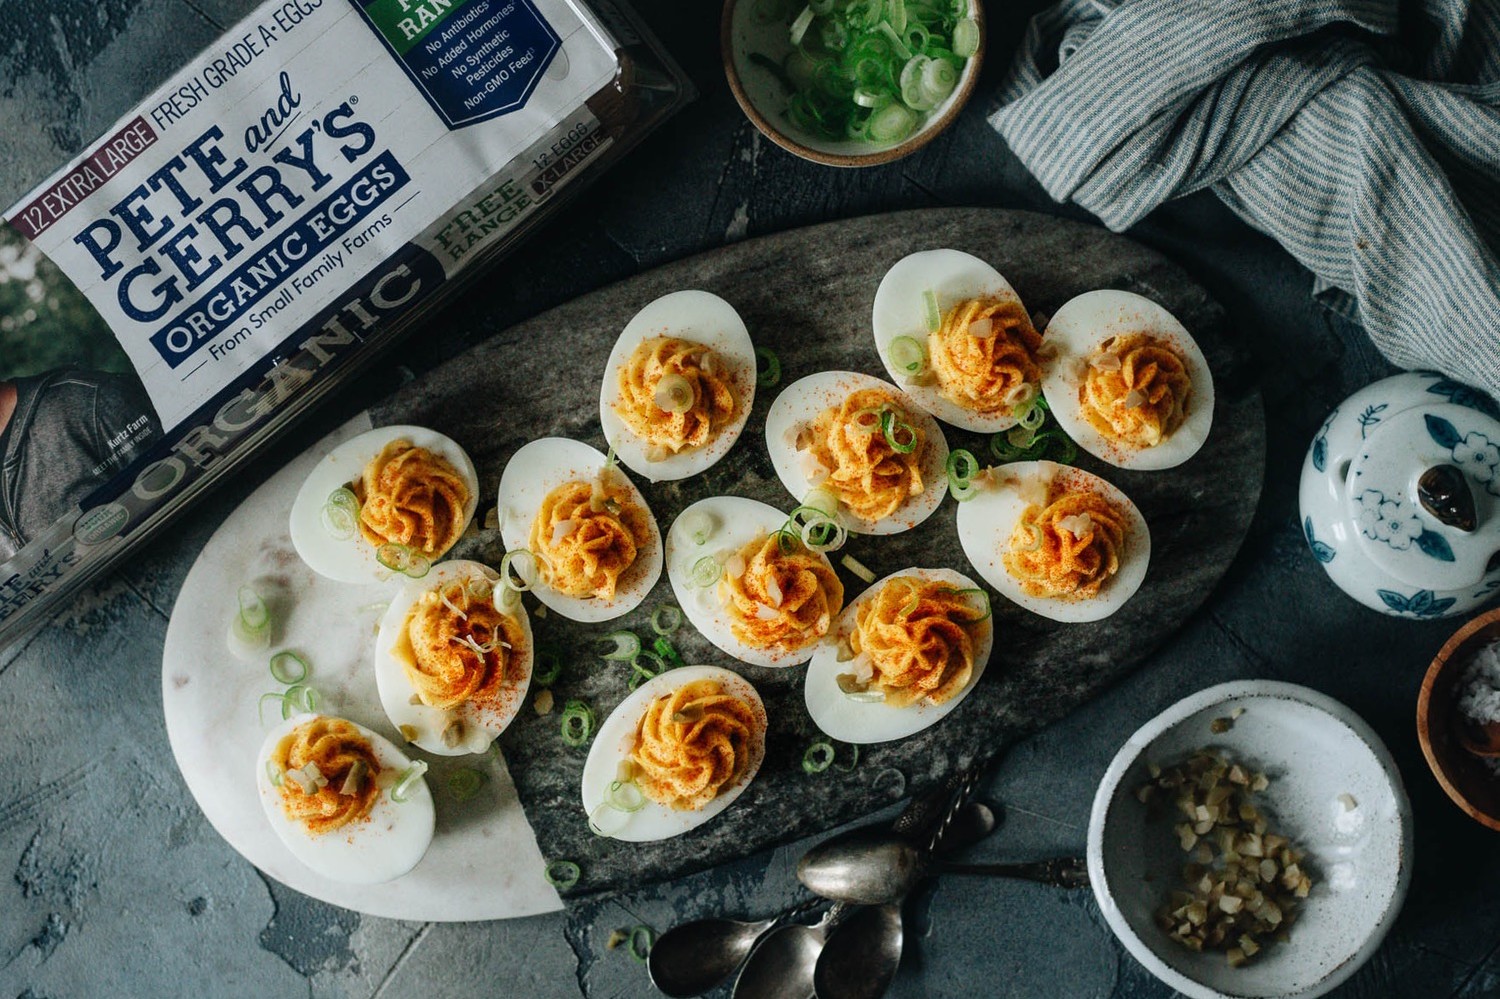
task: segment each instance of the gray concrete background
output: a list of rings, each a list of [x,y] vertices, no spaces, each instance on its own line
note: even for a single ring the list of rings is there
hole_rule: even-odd
[[[117,574],[101,582],[35,636],[0,657],[0,996],[450,996],[601,997],[654,995],[642,967],[604,945],[613,929],[644,922],[660,929],[703,914],[763,915],[792,901],[797,844],[686,879],[534,919],[482,924],[419,924],[362,917],[309,900],[266,880],[227,847],[204,821],[176,774],[160,718],[159,659],[167,618],[184,574],[214,526],[274,465],[269,457],[249,467]],[[1296,480],[1304,448],[1328,409],[1347,393],[1389,371],[1358,330],[1320,312],[1308,300],[1311,276],[1205,195],[1160,209],[1131,234],[1179,260],[1224,303],[1262,367],[1270,437],[1265,495],[1249,540],[1223,584],[1178,636],[1136,674],[1011,752],[983,791],[1006,806],[1007,823],[975,856],[993,860],[1082,850],[1092,789],[1121,740],[1140,723],[1186,693],[1229,678],[1264,677],[1306,683],[1350,704],[1383,735],[1400,765],[1417,816],[1417,859],[1410,899],[1383,949],[1336,995],[1350,997],[1500,996],[1500,857],[1493,835],[1465,819],[1436,786],[1418,752],[1412,721],[1422,670],[1454,625],[1397,621],[1367,611],[1335,591],[1306,550],[1296,521]],[[1001,65],[1026,11],[992,9],[992,57],[974,101],[951,130],[915,157],[883,168],[849,173],[799,162],[759,139],[734,106],[718,65],[716,4],[642,0],[643,12],[701,88],[704,96],[547,227],[545,252],[528,252],[416,335],[425,358],[446,357],[528,315],[618,278],[736,239],[807,223],[904,207],[983,204],[1077,214],[1051,204],[984,123]],[[0,203],[9,203],[108,126],[152,85],[254,5],[246,0],[0,0]],[[917,901],[896,996],[1154,997],[1171,995],[1115,944],[1090,896],[988,881],[950,879]],[[396,385],[420,363],[410,350],[323,408],[287,445],[298,449]]]

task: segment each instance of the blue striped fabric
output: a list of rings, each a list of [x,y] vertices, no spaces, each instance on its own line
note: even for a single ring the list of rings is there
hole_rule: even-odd
[[[1055,200],[1075,201],[1116,231],[1126,229],[1166,199],[1208,187],[1252,226],[1275,238],[1315,275],[1314,294],[1364,326],[1382,353],[1399,366],[1432,368],[1500,395],[1500,17],[1500,0],[1064,0],[1033,18],[990,121]]]

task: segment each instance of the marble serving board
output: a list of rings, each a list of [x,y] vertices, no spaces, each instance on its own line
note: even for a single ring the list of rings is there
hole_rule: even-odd
[[[930,209],[831,223],[747,241],[666,266],[575,300],[510,329],[417,380],[357,420],[357,425],[426,424],[455,438],[478,467],[485,510],[509,455],[537,436],[563,435],[606,448],[598,422],[599,384],[615,336],[635,312],[660,294],[691,287],[716,292],[739,309],[756,343],[779,353],[783,383],[834,367],[883,375],[870,332],[871,305],[879,278],[906,253],[938,247],[964,249],[996,265],[1034,313],[1049,313],[1076,294],[1101,287],[1130,290],[1162,302],[1193,332],[1213,369],[1217,393],[1213,430],[1200,454],[1172,471],[1131,473],[1081,456],[1077,464],[1104,475],[1134,499],[1152,528],[1152,562],[1142,589],[1116,615],[1094,624],[1058,625],[995,599],[995,650],[987,673],[969,697],[940,724],[900,742],[864,748],[853,771],[804,774],[801,755],[819,735],[801,702],[805,667],[777,670],[736,664],[686,626],[673,639],[686,660],[735,667],[759,688],[770,718],[765,764],[745,794],[721,816],[688,834],[659,843],[627,844],[592,835],[578,789],[587,748],[570,749],[560,738],[557,712],[541,717],[526,706],[504,736],[485,800],[440,809],[436,852],[398,883],[353,892],[311,881],[244,812],[231,822],[207,802],[234,792],[200,774],[207,741],[225,720],[186,690],[212,675],[195,659],[222,645],[228,612],[201,588],[245,578],[247,558],[287,586],[287,600],[338,600],[353,619],[336,654],[354,718],[384,731],[371,673],[351,663],[374,646],[355,610],[375,597],[335,592],[296,562],[283,527],[252,544],[249,519],[283,522],[300,476],[285,468],[242,506],[207,546],[175,609],[162,680],[170,733],[189,785],[220,832],[256,864],[303,891],[350,907],[411,918],[492,919],[555,907],[558,897],[534,876],[542,857],[575,860],[583,873],[570,895],[599,892],[675,877],[837,825],[935,784],[953,769],[993,756],[1007,744],[1066,713],[1132,669],[1186,620],[1224,574],[1245,536],[1260,495],[1265,450],[1263,410],[1247,356],[1236,346],[1225,312],[1177,266],[1153,251],[1099,228],[1032,213],[987,209]],[[742,495],[788,509],[795,503],[776,479],[764,440],[764,417],[778,389],[760,389],[746,431],[729,456],[703,475],[672,484],[637,481],[663,530],[690,503],[714,494]],[[638,611],[607,625],[580,625],[553,614],[532,621],[538,643],[564,651],[567,667],[554,688],[556,700],[585,699],[601,719],[627,696],[628,668],[593,657],[594,639],[619,626],[647,635],[650,612],[673,598],[665,575]],[[845,550],[881,576],[909,566],[945,566],[972,572],[958,544],[951,501],[914,531],[890,537],[852,536]],[[498,530],[483,530],[461,542],[452,555],[497,563],[504,551]],[[949,444],[987,457],[987,438],[945,426]],[[851,600],[865,585],[840,567]],[[425,892],[453,895],[418,904]]]

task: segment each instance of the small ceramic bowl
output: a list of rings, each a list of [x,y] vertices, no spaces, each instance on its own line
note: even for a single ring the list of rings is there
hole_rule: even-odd
[[[1086,854],[1093,889],[1109,926],[1133,956],[1162,981],[1193,999],[1306,999],[1324,994],[1344,981],[1373,954],[1399,912],[1409,884],[1412,865],[1412,820],[1409,803],[1392,758],[1374,731],[1346,706],[1305,687],[1270,681],[1239,681],[1208,688],[1175,704],[1135,732],[1112,761],[1094,799]],[[1308,853],[1304,864],[1315,879],[1312,892],[1300,906],[1287,943],[1268,944],[1254,960],[1239,968],[1230,967],[1223,953],[1194,953],[1169,938],[1153,921],[1160,904],[1180,879],[1185,859],[1172,826],[1179,820],[1166,810],[1148,813],[1135,791],[1149,780],[1149,764],[1172,765],[1209,746],[1268,775],[1271,786],[1258,797],[1276,828]],[[1215,735],[1210,726],[1218,718],[1234,718],[1228,730]]]
[[[1420,745],[1430,767],[1445,792],[1469,816],[1489,828],[1500,830],[1500,780],[1481,759],[1462,746],[1459,736],[1463,722],[1457,704],[1462,674],[1476,652],[1485,645],[1500,641],[1500,608],[1475,617],[1456,632],[1441,649],[1430,665],[1420,691],[1417,709],[1417,728]]]
[[[887,163],[909,155],[932,140],[955,119],[975,87],[986,49],[987,33],[980,0],[970,0],[969,8],[979,28],[979,46],[962,71],[953,92],[927,115],[916,131],[896,145],[860,140],[833,141],[797,130],[784,114],[788,94],[777,73],[751,59],[752,54],[764,56],[780,65],[791,50],[787,25],[779,22],[760,23],[753,13],[758,0],[725,0],[721,20],[721,50],[727,79],[739,105],[759,131],[776,144],[801,158],[835,167],[863,167]]]

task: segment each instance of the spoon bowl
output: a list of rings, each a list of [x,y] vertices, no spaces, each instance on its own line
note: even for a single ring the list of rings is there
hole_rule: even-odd
[[[816,925],[789,924],[775,929],[763,938],[741,970],[732,993],[733,999],[813,999],[813,974],[830,926],[838,917],[843,907],[835,904]]]
[[[816,963],[814,981],[817,999],[878,999],[889,987],[899,967],[904,939],[903,922],[899,903],[865,907],[837,926],[825,944]]]
[[[680,925],[669,930],[656,940],[650,951],[647,964],[650,977],[657,990],[674,999],[686,999],[707,992],[734,972],[750,953],[758,941],[783,918],[779,916],[754,922],[745,922],[717,918],[700,920]]]

